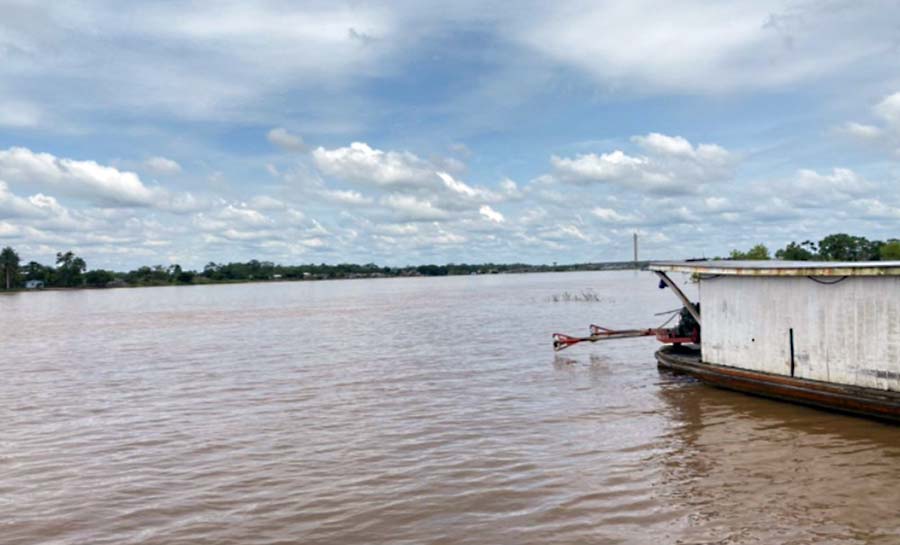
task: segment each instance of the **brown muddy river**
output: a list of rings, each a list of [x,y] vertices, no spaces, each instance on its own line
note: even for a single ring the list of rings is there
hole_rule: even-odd
[[[583,333],[589,324],[654,327],[664,319],[652,315],[679,305],[648,273],[614,272],[292,283],[14,294],[0,297],[0,542],[4,544],[530,544],[685,543],[896,544],[900,540],[900,428],[722,391],[658,372],[653,357],[656,341],[641,339],[574,347],[556,356],[549,345],[551,332]],[[600,302],[552,302],[552,296],[591,288]]]

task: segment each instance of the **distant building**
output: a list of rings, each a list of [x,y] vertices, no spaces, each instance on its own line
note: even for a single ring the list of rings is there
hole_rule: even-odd
[[[39,289],[44,288],[45,284],[43,280],[29,280],[25,282],[25,289]]]

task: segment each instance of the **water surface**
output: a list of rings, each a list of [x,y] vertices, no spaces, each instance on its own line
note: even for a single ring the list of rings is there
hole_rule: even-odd
[[[608,272],[231,285],[14,294],[0,297],[0,431],[0,544],[313,544],[896,543],[900,532],[900,433],[896,427],[721,391],[656,371],[650,338],[574,347],[555,356],[550,347],[551,332],[586,333],[588,323],[627,327],[653,327],[664,319],[652,314],[677,307],[677,300],[646,273]],[[554,295],[594,289],[600,302],[551,302]]]

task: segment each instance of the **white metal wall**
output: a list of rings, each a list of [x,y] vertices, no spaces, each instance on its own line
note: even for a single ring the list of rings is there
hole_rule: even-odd
[[[835,284],[824,285],[805,277],[752,277],[720,276],[700,281],[703,361],[729,366],[790,375],[790,330],[793,329],[795,376],[837,383],[900,391],[900,277],[849,277]],[[839,278],[819,278],[823,282],[835,282]]]

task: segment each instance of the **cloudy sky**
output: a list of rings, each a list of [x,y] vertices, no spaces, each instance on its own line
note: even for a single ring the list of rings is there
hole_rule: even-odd
[[[374,262],[387,265],[482,261],[547,263],[630,259],[632,232],[641,235],[643,258],[715,256],[762,241],[773,247],[842,231],[874,238],[900,237],[900,6],[897,2],[833,1],[679,2],[647,0],[527,2],[354,2],[51,2],[0,0],[0,245],[16,247],[23,259],[49,262],[57,251],[73,249],[93,267],[124,269],[140,265],[262,259],[285,263]]]

